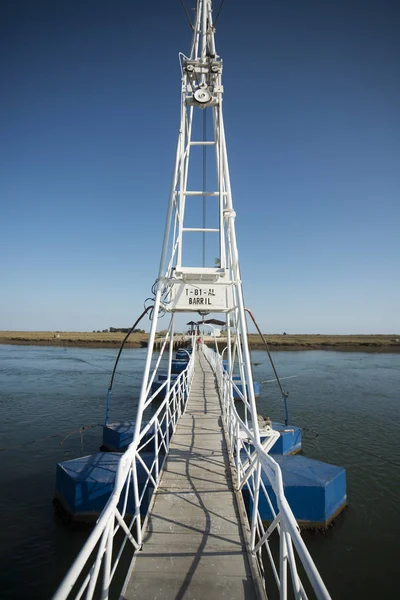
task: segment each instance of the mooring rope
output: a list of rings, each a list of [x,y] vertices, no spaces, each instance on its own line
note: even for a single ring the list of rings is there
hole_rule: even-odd
[[[12,450],[24,447],[39,442],[57,438],[64,437],[58,445],[58,447],[62,446],[66,439],[77,433],[81,434],[86,430],[87,430],[99,427],[103,427],[103,424],[95,424],[83,425],[76,429],[72,430],[66,433],[64,432],[38,438],[15,445],[6,447],[0,448],[0,452],[8,450]]]
[[[266,380],[263,380],[259,383],[269,383],[276,382],[276,379],[270,379]],[[297,375],[293,375],[289,376],[283,377],[282,376],[281,381],[285,379],[297,378],[299,376]]]
[[[105,368],[89,361],[83,359],[79,359],[81,363],[82,362],[100,370],[106,373],[109,373],[109,368]],[[141,375],[127,375],[129,374],[119,372],[118,375],[119,377],[123,377],[131,379],[143,380]],[[111,357],[114,358],[114,356]]]

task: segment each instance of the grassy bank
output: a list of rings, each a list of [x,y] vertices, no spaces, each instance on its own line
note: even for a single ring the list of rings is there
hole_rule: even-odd
[[[306,335],[300,334],[298,335],[266,335],[265,337],[269,345],[272,350],[310,350],[314,349],[348,351],[387,352],[400,352],[400,334],[386,335]],[[253,348],[264,348],[259,335],[249,334],[249,345]]]
[[[400,334],[383,335],[273,335],[266,334],[265,336],[272,350],[307,350],[318,349],[348,351],[388,352],[400,352]],[[124,338],[125,333],[92,332],[38,332],[0,331],[0,344],[42,345],[92,347],[118,347]],[[139,347],[147,342],[148,334],[135,333],[130,336],[127,347]],[[254,334],[249,334],[250,347],[254,349],[262,349],[264,346],[259,336]]]
[[[0,331],[0,343],[5,344],[42,345],[67,346],[92,347],[119,347],[126,334],[117,332],[112,333],[104,332],[51,332],[45,331],[39,332],[5,331]],[[128,347],[140,347],[142,342],[147,342],[148,336],[147,334],[136,333],[131,335],[126,345]]]

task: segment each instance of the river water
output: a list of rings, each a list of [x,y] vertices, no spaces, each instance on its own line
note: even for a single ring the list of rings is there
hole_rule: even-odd
[[[400,412],[400,355],[305,351],[275,353],[274,358],[285,389],[289,391],[289,423],[303,427],[303,453],[307,456],[347,468],[348,507],[326,534],[304,534],[308,547],[333,597],[342,599],[392,597],[398,587],[397,582],[400,530],[400,451],[399,434]],[[52,502],[57,462],[98,451],[101,440],[101,429],[95,425],[104,421],[106,392],[116,352],[112,349],[95,349],[0,345],[0,420],[1,492],[0,496],[1,538],[0,546],[1,598],[50,598],[83,542],[88,532],[69,530],[53,513]],[[123,353],[115,383],[111,411],[111,421],[134,417],[146,350],[129,348]],[[253,351],[254,378],[263,382],[258,403],[260,412],[276,421],[283,421],[283,406],[264,351]],[[77,430],[84,425],[94,425],[81,436]]]

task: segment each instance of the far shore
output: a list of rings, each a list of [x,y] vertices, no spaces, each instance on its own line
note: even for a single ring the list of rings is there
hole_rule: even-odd
[[[308,335],[302,334],[295,335],[285,334],[264,334],[271,350],[276,351],[328,350],[335,351],[400,353],[400,334],[384,335],[318,335],[312,334]],[[0,344],[55,346],[65,346],[95,348],[107,347],[112,348],[118,348],[125,337],[125,333],[113,332],[50,332],[0,331]],[[125,347],[133,348],[146,347],[148,340],[148,333],[133,333],[129,339]],[[264,349],[265,347],[259,336],[251,333],[248,337],[250,349]],[[221,347],[225,346],[225,342],[221,339],[218,344]],[[183,341],[183,336],[177,335],[177,341]]]

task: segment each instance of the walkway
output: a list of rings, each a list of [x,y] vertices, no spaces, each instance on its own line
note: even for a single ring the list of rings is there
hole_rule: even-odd
[[[169,455],[149,521],[142,551],[137,554],[130,580],[122,595],[124,599],[156,600],[208,599],[252,600],[258,598],[252,577],[245,545],[242,537],[235,496],[232,487],[229,463],[222,427],[220,403],[215,386],[215,377],[203,354],[199,353],[196,358],[195,373],[186,413],[180,420],[172,442]]]

